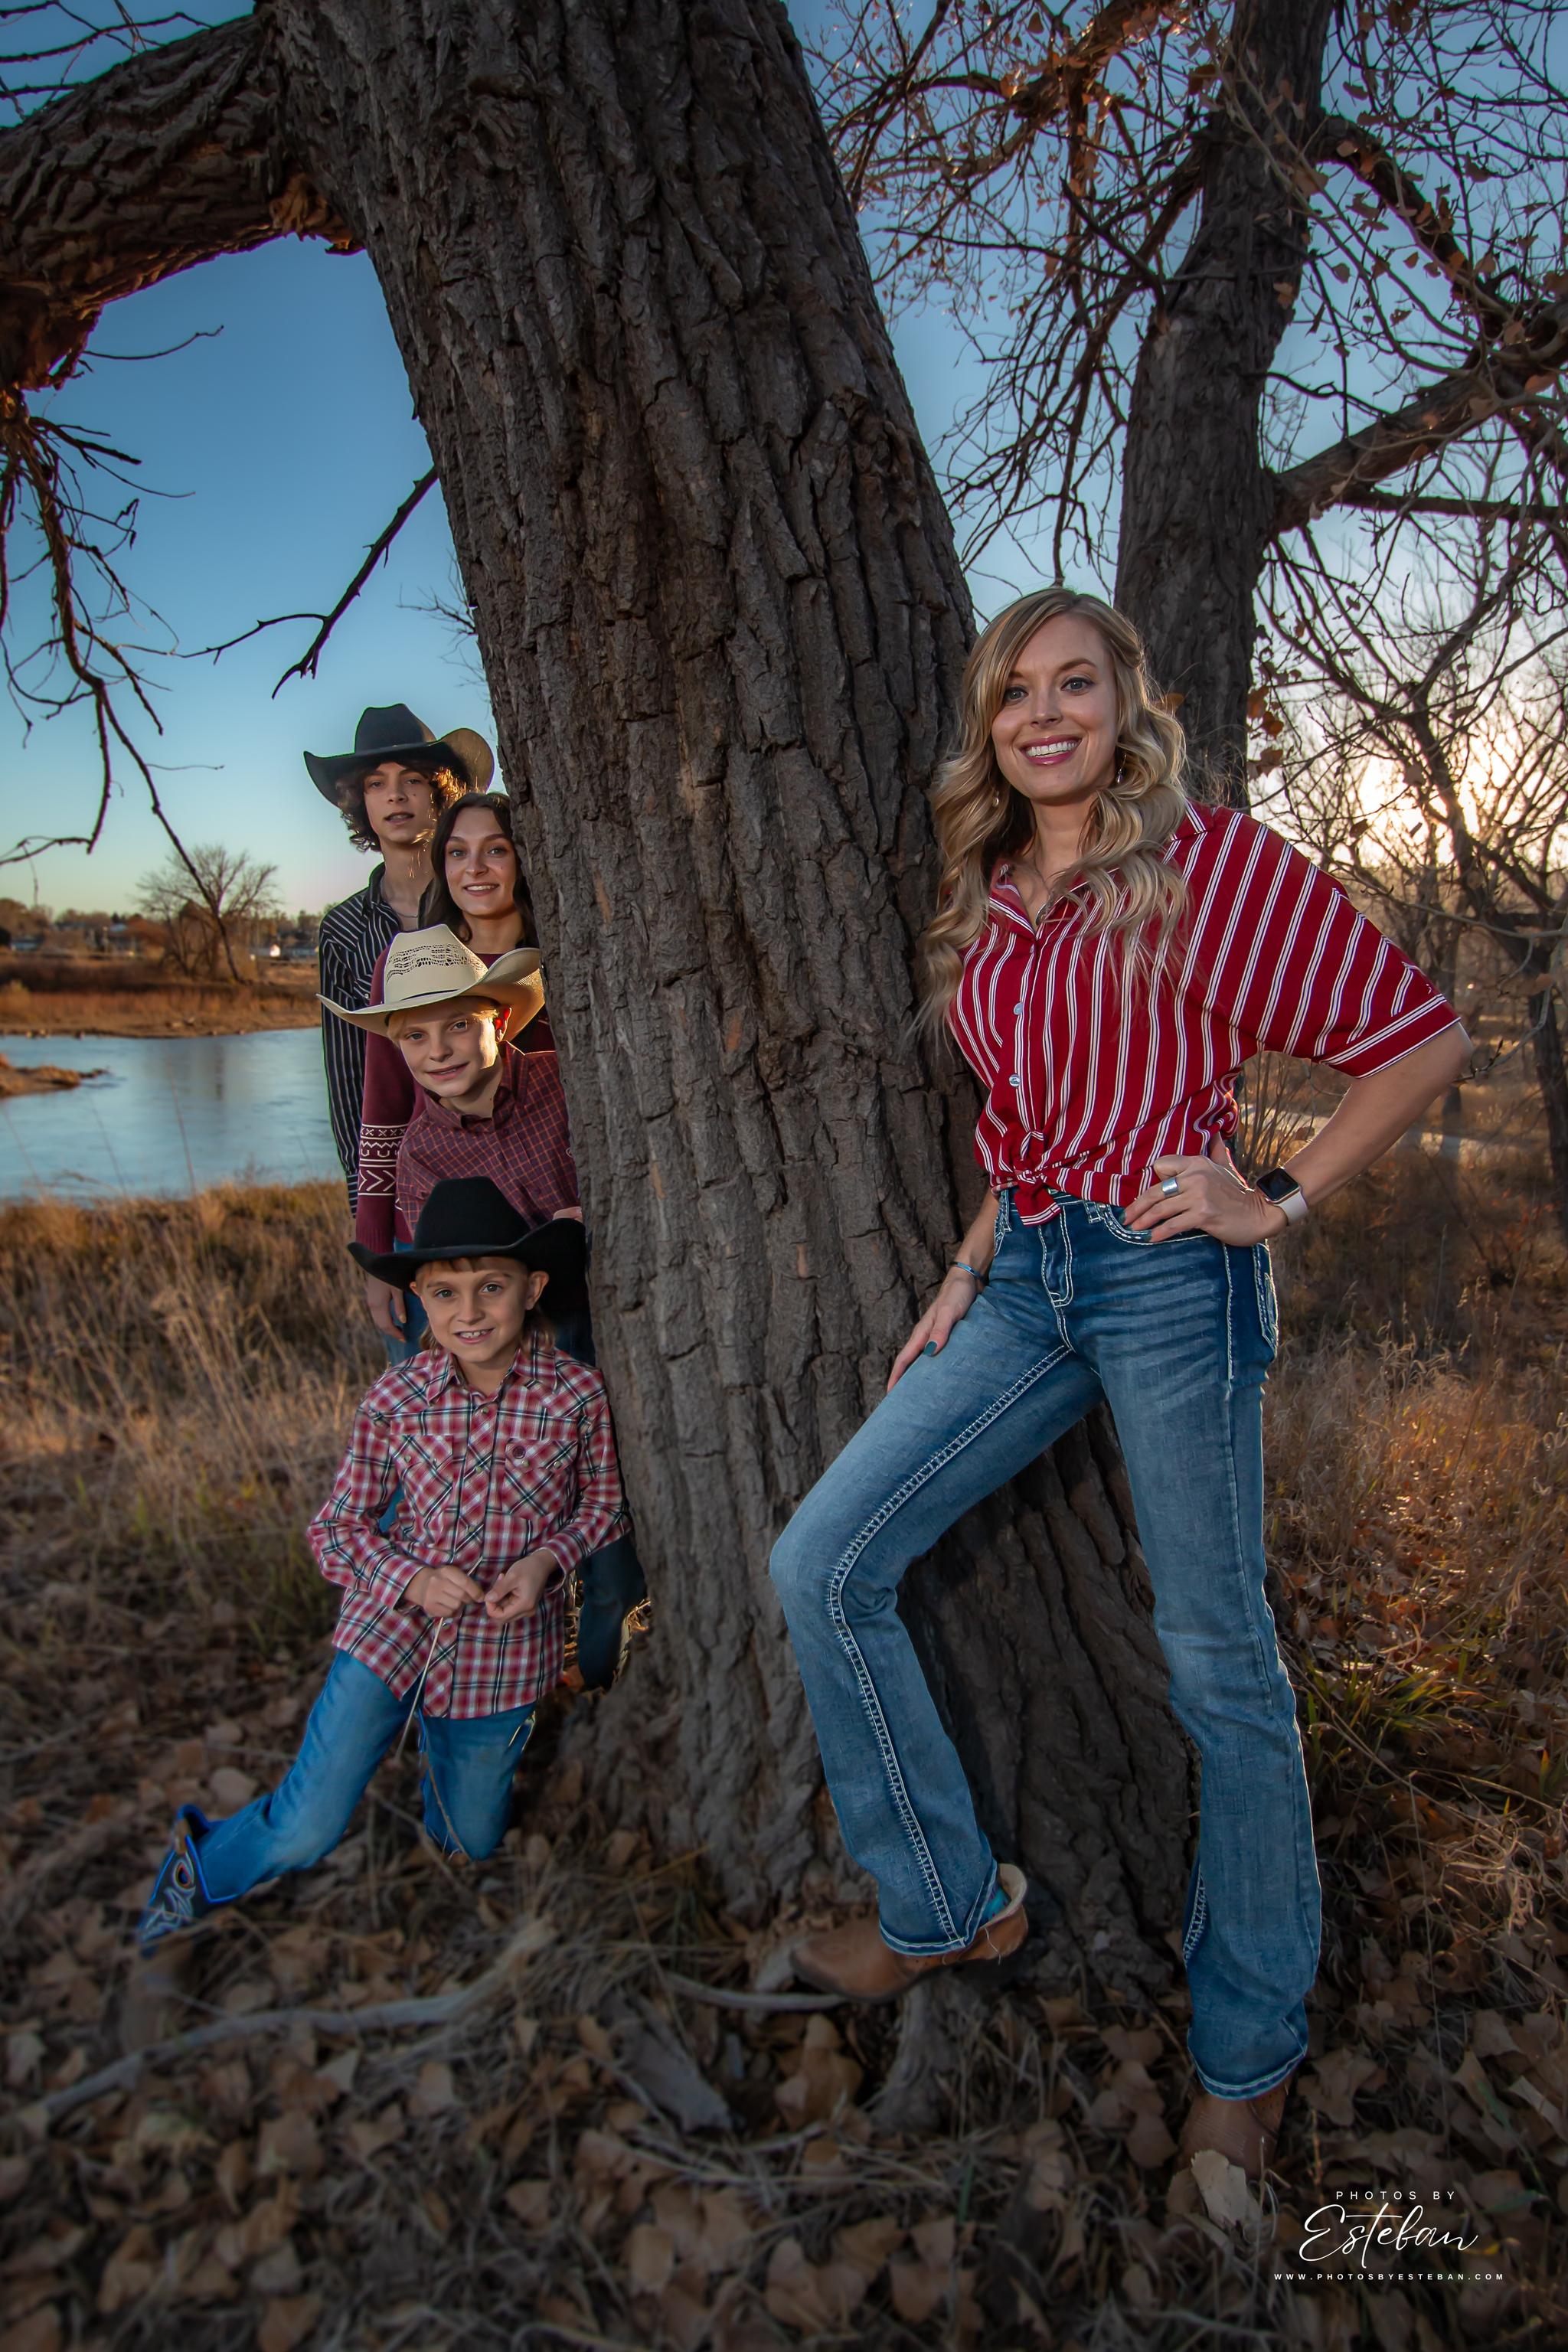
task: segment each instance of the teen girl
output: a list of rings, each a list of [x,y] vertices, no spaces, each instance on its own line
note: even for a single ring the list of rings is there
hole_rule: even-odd
[[[1187,800],[1179,726],[1156,706],[1135,631],[1100,601],[1055,586],[1024,597],[984,630],[965,671],[960,740],[932,794],[942,867],[940,910],[921,941],[922,1016],[952,1031],[984,1090],[975,1147],[990,1186],[936,1296],[894,1360],[885,1398],[795,1512],[772,1559],[847,1844],[879,1884],[879,1915],[804,1942],[794,1958],[806,1981],[852,1998],[889,1999],[931,1967],[1004,1955],[1025,1937],[1023,1876],[994,1860],[893,1599],[908,1564],[1102,1399],[1110,1403],[1128,1465],[1174,1708],[1202,1759],[1202,1811],[1183,1935],[1193,2006],[1189,2044],[1198,2083],[1182,2155],[1214,2147],[1254,2170],[1272,2151],[1289,2077],[1302,2058],[1321,1933],[1319,1884],[1296,1710],[1264,1590],[1261,1392],[1277,1335],[1268,1241],[1353,1179],[1403,1133],[1465,1066],[1469,1045],[1448,1003],[1318,868],[1248,814]],[[1247,1184],[1230,1160],[1236,1074],[1262,1047],[1332,1064],[1352,1081],[1339,1109],[1289,1165]]]

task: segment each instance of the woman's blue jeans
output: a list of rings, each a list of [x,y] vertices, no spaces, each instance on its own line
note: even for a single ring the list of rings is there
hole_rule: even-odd
[[[203,1880],[213,1901],[233,1900],[278,1874],[309,1868],[336,1847],[377,1767],[400,1734],[409,1706],[366,1667],[342,1652],[334,1652],[326,1681],[309,1715],[297,1759],[276,1790],[202,1832],[195,1842]],[[457,1719],[420,1715],[420,1734],[426,1766],[422,1787],[424,1825],[439,1848],[479,1861],[495,1850],[507,1827],[513,1775],[532,1727],[534,1707],[528,1706],[492,1716]]]
[[[942,1726],[895,1601],[903,1572],[960,1517],[1045,1450],[1101,1400],[1110,1402],[1130,1477],[1173,1706],[1202,1759],[1201,1825],[1186,1901],[1183,1948],[1194,2007],[1188,2045],[1202,2087],[1225,2098],[1256,2096],[1289,2076],[1307,2051],[1306,1997],[1315,1979],[1321,1932],[1320,1890],[1296,1707],[1265,1593],[1260,1396],[1276,1342],[1276,1307],[1267,1245],[1230,1246],[1200,1233],[1153,1243],[1110,1207],[1061,1196],[1061,1213],[1040,1226],[1022,1226],[1003,1193],[989,1283],[938,1354],[918,1358],[799,1506],[772,1559],[847,1846],[878,1882],[882,1934],[894,1949],[918,1956],[961,1949],[974,1936],[998,1881],[958,1757]]]

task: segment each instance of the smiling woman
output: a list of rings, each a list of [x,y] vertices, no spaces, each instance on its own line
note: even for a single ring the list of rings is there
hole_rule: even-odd
[[[421,905],[420,919],[425,925],[445,924],[488,958],[511,948],[537,944],[531,898],[516,847],[510,803],[504,793],[464,793],[443,811],[428,849],[432,877]]]
[[[985,1089],[975,1147],[990,1185],[943,1282],[894,1360],[883,1401],[801,1505],[774,1549],[773,1565],[847,1844],[879,1883],[879,1912],[797,1946],[794,1964],[805,1981],[851,2000],[894,1999],[933,1967],[1005,1959],[1026,1937],[1022,1873],[994,1860],[894,1599],[906,1570],[955,1522],[1100,1403],[1110,1404],[1127,1464],[1174,1709],[1201,1756],[1203,1804],[1180,1940],[1194,2003],[1189,2044],[1199,2083],[1182,2154],[1215,2148],[1255,2171],[1273,2149],[1289,2078],[1304,2054],[1319,1942],[1319,1885],[1296,1708],[1265,1592],[1260,1398],[1278,1336],[1268,1239],[1372,1162],[1463,1065],[1468,1046],[1448,1004],[1315,866],[1242,812],[1192,804],[1183,789],[1181,730],[1158,706],[1131,625],[1100,601],[1052,587],[1018,601],[984,632],[966,669],[959,740],[932,796],[944,870],[941,909],[922,940],[926,1018],[954,1034]],[[1258,1046],[1335,1063],[1352,1081],[1338,1110],[1291,1164],[1251,1187],[1230,1162],[1235,1076]]]

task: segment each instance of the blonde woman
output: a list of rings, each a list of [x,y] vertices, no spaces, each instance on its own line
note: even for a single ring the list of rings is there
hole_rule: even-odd
[[[1183,1926],[1197,2085],[1181,2152],[1215,2147],[1255,2171],[1272,2154],[1289,2078],[1303,2056],[1320,1937],[1319,1881],[1295,1706],[1265,1591],[1260,1395],[1277,1337],[1268,1242],[1376,1160],[1466,1066],[1469,1045],[1448,1003],[1316,866],[1248,814],[1187,799],[1179,725],[1156,704],[1135,630],[1100,600],[1054,586],[1023,597],[984,631],[965,671],[960,740],[932,793],[942,870],[939,912],[920,942],[922,1020],[952,1031],[984,1092],[975,1146],[990,1188],[938,1291],[893,1362],[884,1400],[801,1505],[772,1559],[847,1848],[878,1882],[879,1913],[796,1946],[797,1974],[848,1999],[890,2000],[932,1967],[1005,1957],[1026,1935],[1022,1874],[994,1859],[894,1601],[907,1565],[1101,1400],[1110,1402],[1128,1467],[1174,1708],[1202,1759],[1202,1814]],[[1337,1112],[1289,1164],[1248,1184],[1230,1160],[1235,1076],[1260,1047],[1331,1063],[1352,1082]]]

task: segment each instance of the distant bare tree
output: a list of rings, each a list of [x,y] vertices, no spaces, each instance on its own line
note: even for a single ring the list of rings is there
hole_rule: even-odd
[[[211,844],[192,846],[184,859],[173,853],[140,883],[136,902],[142,914],[162,928],[166,959],[185,977],[216,978],[226,964],[230,979],[239,980],[235,949],[248,950],[257,929],[276,919],[281,908],[274,888],[276,869],[243,853]]]
[[[1490,941],[1504,978],[1503,999],[1519,1009],[1543,1111],[1559,1218],[1568,1238],[1568,1078],[1562,1013],[1568,919],[1568,632],[1549,576],[1521,533],[1500,551],[1485,523],[1469,539],[1468,565],[1451,547],[1439,578],[1419,574],[1375,601],[1325,565],[1286,566],[1278,578],[1269,616],[1282,653],[1295,657],[1269,705],[1293,720],[1294,751],[1283,760],[1281,795],[1293,824],[1326,866],[1377,904],[1379,917],[1445,991],[1453,992],[1464,939]]]

